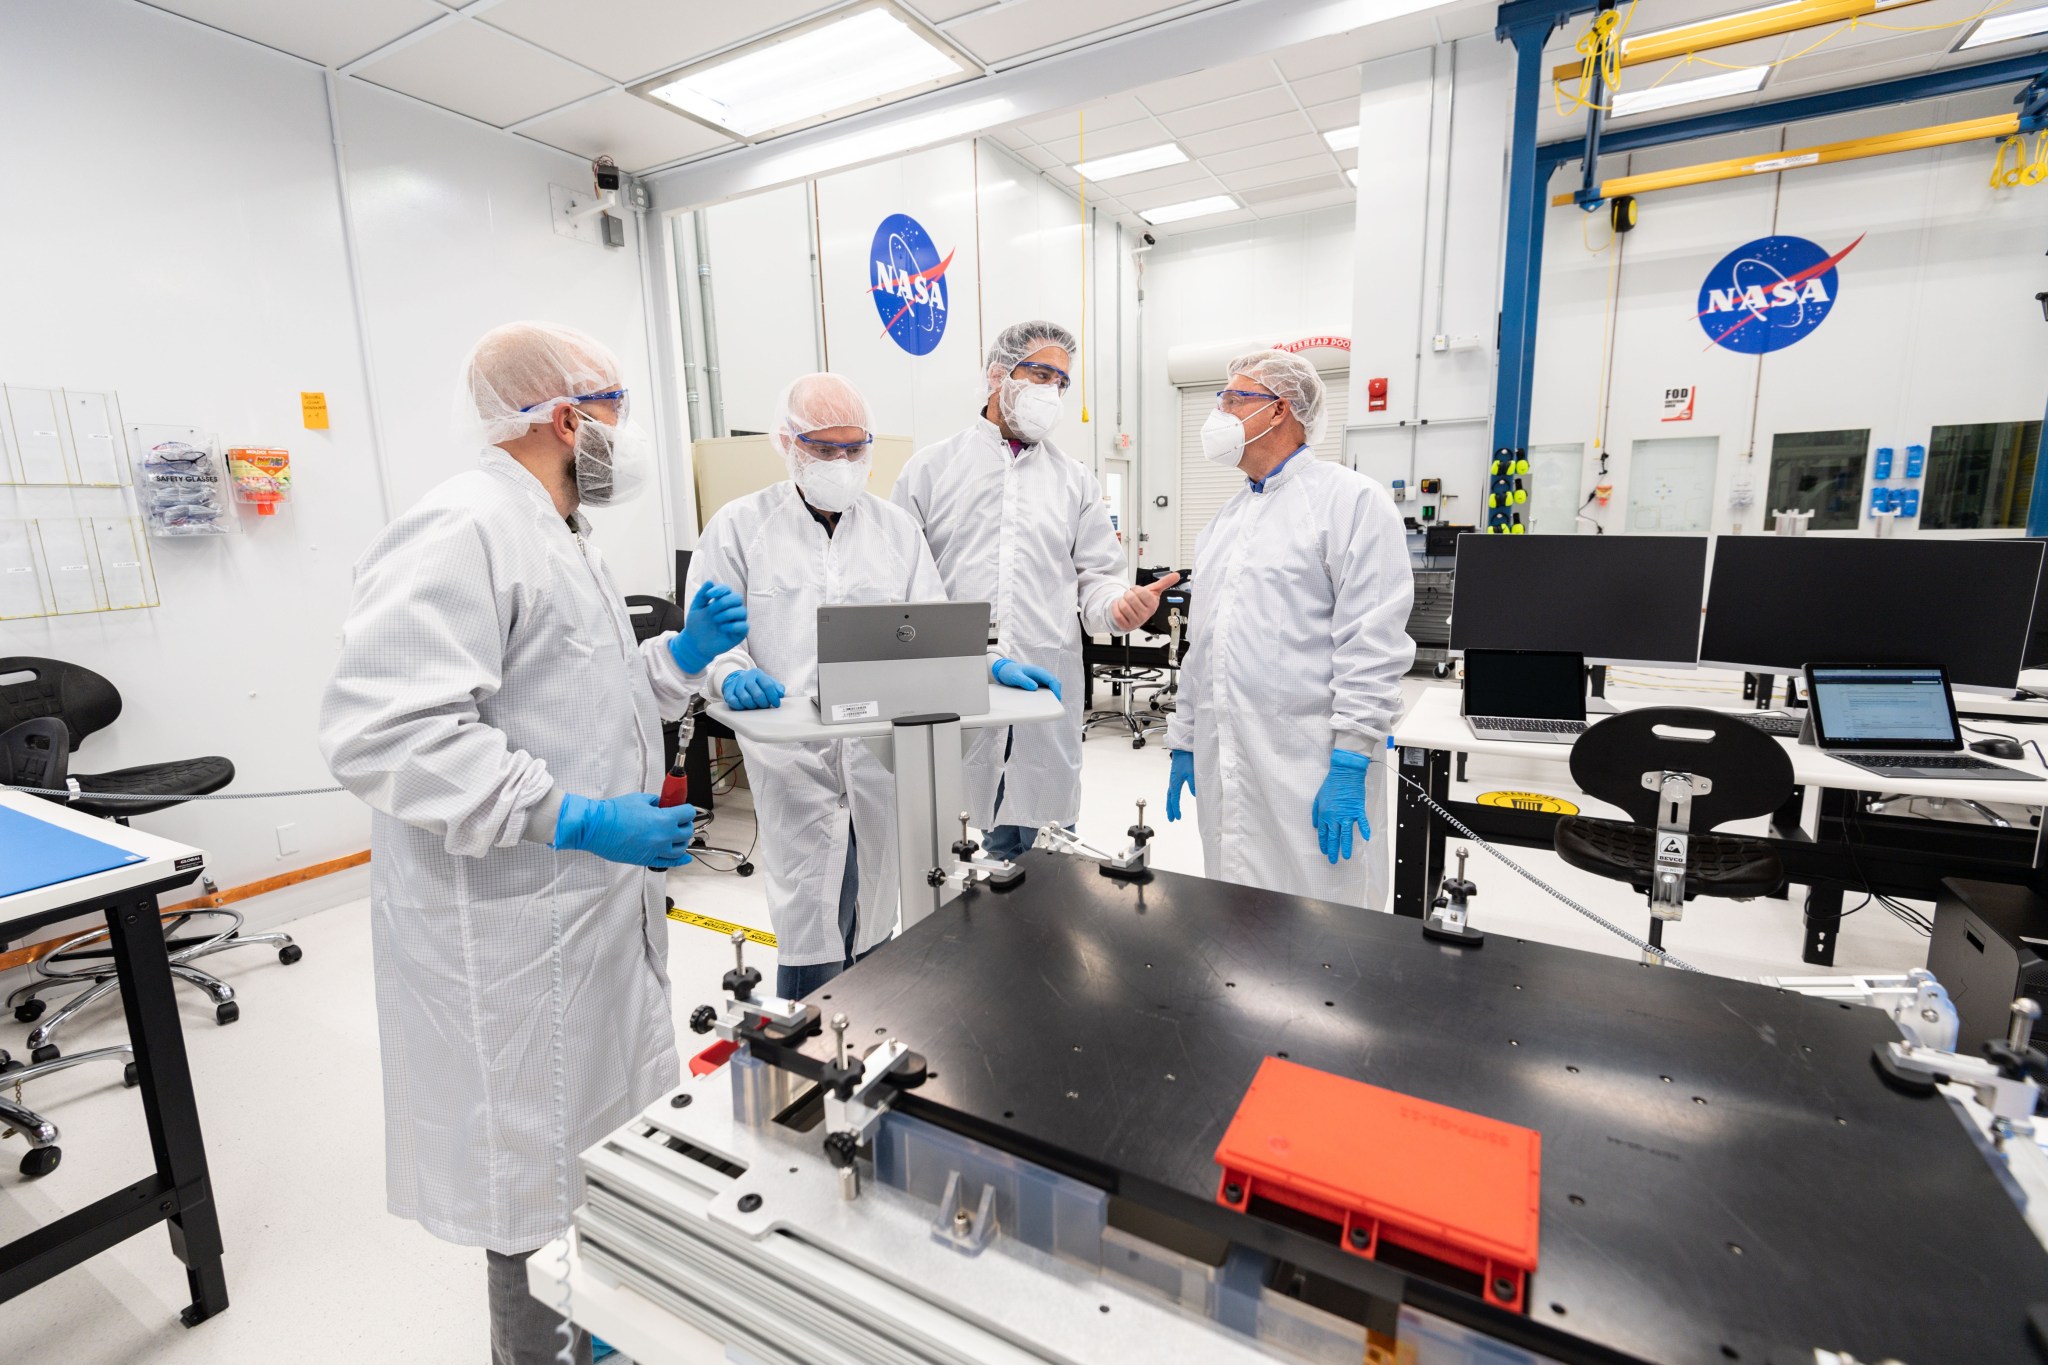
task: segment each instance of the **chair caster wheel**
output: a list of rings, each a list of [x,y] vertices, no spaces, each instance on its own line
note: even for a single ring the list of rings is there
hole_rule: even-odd
[[[47,1043],[33,1049],[31,1053],[31,1063],[40,1064],[58,1059],[61,1055],[60,1049],[54,1043]]]
[[[23,1156],[19,1165],[20,1173],[27,1178],[36,1178],[44,1176],[55,1170],[61,1162],[61,1150],[55,1146],[32,1149]]]
[[[4,1049],[0,1049],[0,1074],[4,1074],[12,1070],[19,1069],[23,1064],[19,1063]]]
[[[14,1009],[14,1018],[20,1023],[32,1023],[42,1016],[47,1007],[46,1002],[38,998],[33,998]]]
[[[755,871],[755,866],[750,862],[742,862],[736,869],[737,875],[744,877],[751,877]]]
[[[1135,737],[1132,742],[1132,746],[1134,750],[1141,750],[1146,747],[1146,740],[1142,737]]]
[[[131,1062],[124,1065],[123,1076],[123,1087],[134,1088],[139,1082],[139,1076],[136,1063]]]
[[[1444,679],[1450,677],[1452,670],[1452,665],[1448,663],[1437,663],[1431,668],[1432,676],[1437,679]]]
[[[303,956],[303,951],[296,943],[285,945],[278,950],[278,959],[282,965],[290,965],[299,961]]]
[[[239,1017],[239,1003],[231,1000],[218,1005],[215,1012],[217,1024],[226,1025],[235,1022]]]

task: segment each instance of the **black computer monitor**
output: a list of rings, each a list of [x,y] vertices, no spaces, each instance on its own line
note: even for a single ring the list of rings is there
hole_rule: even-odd
[[[2028,647],[2043,567],[2041,541],[1759,535],[1716,538],[1700,657],[1703,665],[1794,675],[1809,661],[1942,663],[1955,687],[1979,691],[2012,691]]]
[[[1576,652],[1590,663],[1632,663],[1691,668],[1698,662],[1700,607],[1705,585],[1708,539],[1702,536],[1597,535],[1499,535],[1476,533],[1459,536],[1450,631],[1451,649],[1501,649]]]
[[[2044,564],[2035,601],[2030,639],[2023,661],[2023,667],[2029,669],[2048,667],[2048,554],[2044,554]],[[2020,543],[2044,544],[2043,538],[2024,538]]]

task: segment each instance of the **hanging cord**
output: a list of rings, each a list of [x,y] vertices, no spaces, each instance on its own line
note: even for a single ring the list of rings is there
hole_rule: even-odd
[[[1632,1],[1626,14],[1612,9],[1597,14],[1586,32],[1577,41],[1576,50],[1582,55],[1577,89],[1567,95],[1562,82],[1552,82],[1557,113],[1563,116],[1575,110],[1606,110],[1609,106],[1595,103],[1589,96],[1597,75],[1611,95],[1618,83],[1621,69],[1622,39],[1632,18],[1636,3]]]
[[[1474,833],[1433,798],[1425,788],[1401,771],[1395,765],[1395,775],[1415,791],[1420,800],[1464,838],[1476,844],[1530,883],[1599,926],[1669,966],[1696,973],[1700,970],[1614,924],[1545,882],[1512,860]]]
[[[64,788],[58,789],[0,784],[0,789],[39,797],[60,798],[68,802],[86,800],[96,803],[151,803],[174,799],[178,801],[201,800],[248,800],[336,794],[346,790],[340,786],[260,792],[231,792],[185,795],[169,798],[161,794],[124,794],[87,791],[81,788]]]

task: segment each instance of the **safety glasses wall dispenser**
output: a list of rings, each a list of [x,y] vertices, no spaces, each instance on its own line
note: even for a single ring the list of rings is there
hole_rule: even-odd
[[[118,399],[114,393],[0,385],[0,620],[136,609],[159,605],[157,584],[137,497],[130,483]]]

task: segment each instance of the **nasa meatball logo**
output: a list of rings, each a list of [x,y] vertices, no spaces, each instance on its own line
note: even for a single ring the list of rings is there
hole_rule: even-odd
[[[1863,240],[1861,236],[1833,254],[1809,239],[1776,234],[1746,243],[1727,254],[1708,273],[1699,292],[1697,317],[1712,344],[1743,354],[1758,355],[1783,349],[1807,337],[1825,321],[1839,296],[1838,264]]]
[[[935,349],[945,333],[949,299],[945,276],[955,253],[948,251],[942,259],[925,228],[906,214],[892,214],[880,222],[872,243],[873,281],[869,289],[886,334],[910,355],[923,356]]]

